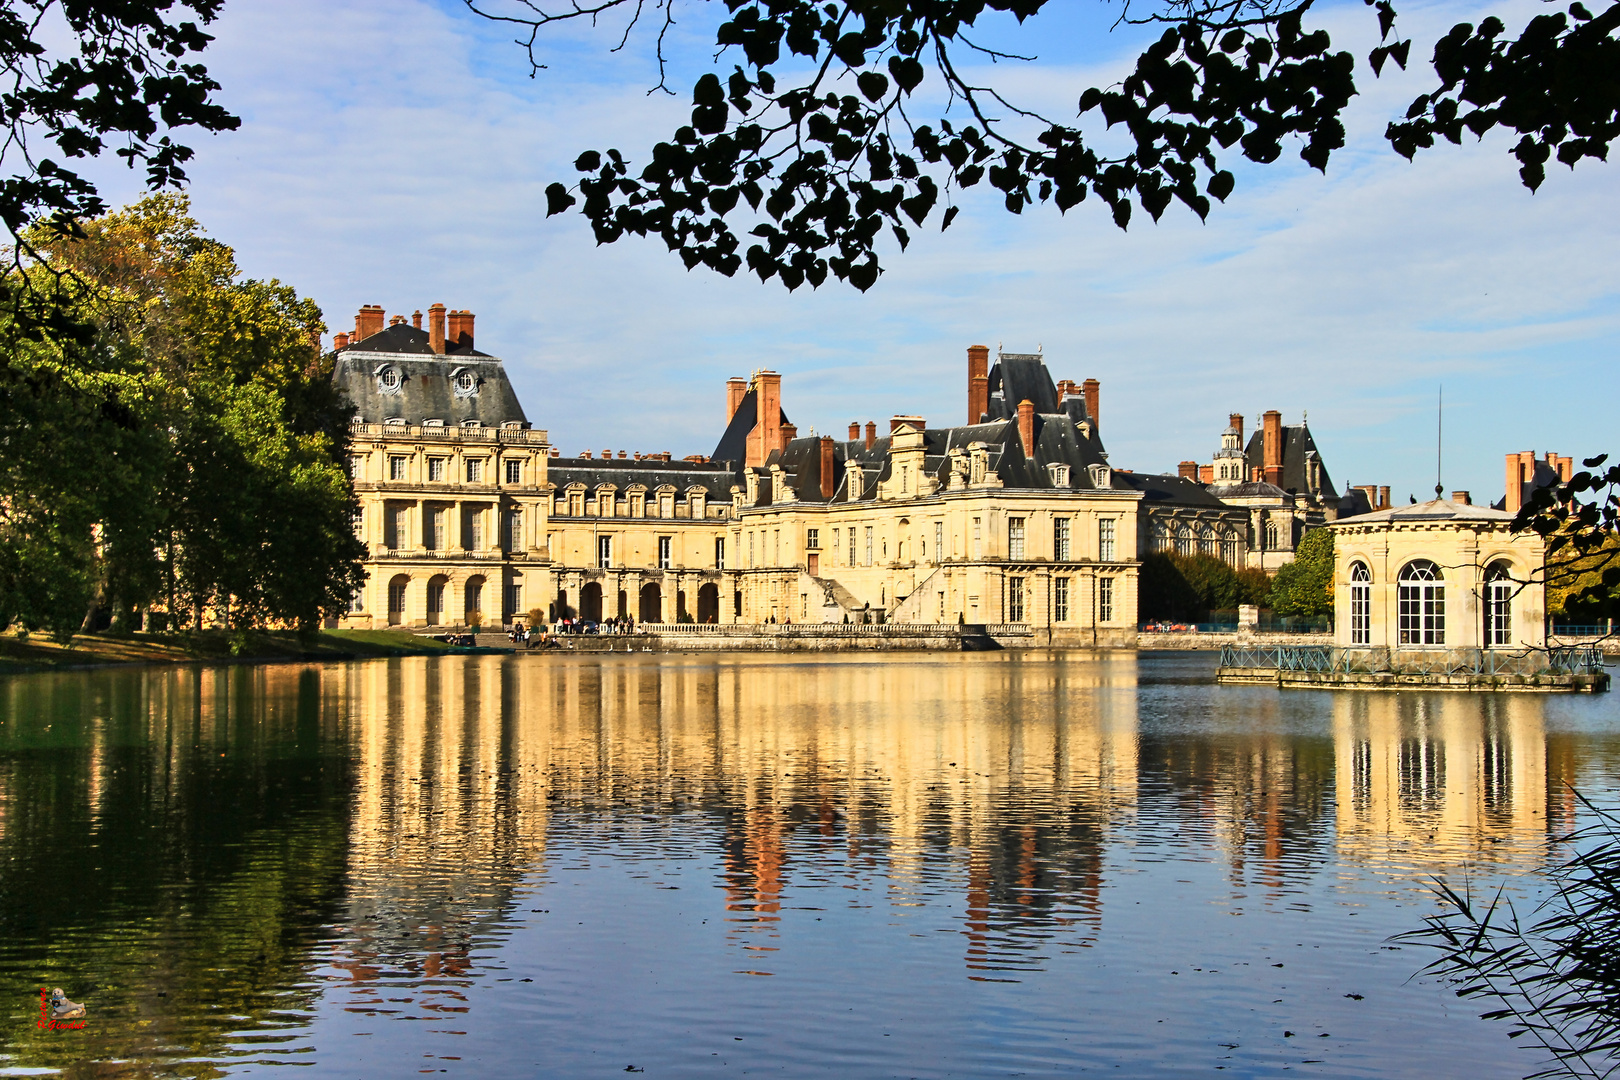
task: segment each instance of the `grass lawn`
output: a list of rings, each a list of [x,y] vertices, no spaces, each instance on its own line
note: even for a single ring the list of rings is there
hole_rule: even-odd
[[[10,631],[0,634],[0,671],[94,664],[147,663],[169,663],[204,660],[307,658],[311,659],[434,654],[450,650],[447,644],[400,631],[376,630],[323,630],[307,641],[290,632],[254,631],[235,637],[221,630],[169,634],[76,634],[69,642],[58,643],[46,635],[35,634],[24,637]]]

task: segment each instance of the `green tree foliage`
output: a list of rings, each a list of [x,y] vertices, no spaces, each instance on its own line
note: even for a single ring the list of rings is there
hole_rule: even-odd
[[[206,608],[227,613],[235,629],[276,621],[307,627],[342,608],[360,580],[362,549],[349,524],[355,504],[345,470],[348,411],[330,382],[331,360],[318,353],[321,312],[281,283],[243,280],[228,247],[204,236],[183,198],[165,194],[84,225],[79,239],[38,231],[29,238],[52,265],[29,261],[13,275],[63,276],[77,332],[33,334],[13,324],[0,371],[0,422],[7,437],[0,449],[0,621],[66,634],[79,625],[92,601],[130,611],[160,602],[174,615],[197,619]]]
[[[1288,142],[1319,171],[1346,139],[1341,114],[1357,92],[1355,57],[1334,48],[1327,30],[1306,26],[1314,0],[1143,0],[1122,10],[1124,21],[1165,27],[1121,85],[1077,90],[1079,114],[1074,120],[1041,116],[961,74],[962,61],[1027,59],[982,48],[971,38],[980,17],[1003,12],[1024,23],[1048,5],[1046,0],[727,0],[713,67],[693,87],[691,120],[637,161],[616,149],[579,155],[577,186],[554,183],[547,189],[548,215],[579,205],[602,244],[630,235],[658,235],[685,263],[732,275],[743,268],[788,286],[820,285],[829,273],[864,290],[881,274],[878,249],[886,235],[903,251],[913,228],[956,217],[955,194],[987,182],[1013,214],[1040,201],[1065,211],[1094,196],[1124,229],[1138,206],[1156,221],[1175,200],[1203,218],[1235,188],[1228,152],[1261,164],[1278,160]],[[1620,129],[1620,3],[1595,17],[1578,1],[1564,11],[1536,16],[1514,40],[1498,18],[1458,25],[1433,48],[1438,90],[1420,96],[1386,134],[1394,150],[1409,158],[1441,138],[1453,142],[1500,127],[1521,133],[1515,149],[1526,186],[1538,187],[1550,156],[1570,166],[1585,157],[1603,159]],[[594,24],[619,12],[631,31],[644,15],[658,12],[660,62],[676,0],[592,0],[548,6],[541,0],[464,0],[477,13],[526,29],[530,64],[540,70],[542,32],[575,21]],[[1390,61],[1404,68],[1413,42],[1392,37],[1396,16],[1390,0],[1365,0],[1376,14],[1382,39],[1365,60],[1375,75]],[[1095,121],[1128,131],[1130,150],[1111,155],[1094,149]],[[917,115],[919,92],[952,101],[959,118],[928,123]]]
[[[1525,501],[1512,524],[1515,530],[1532,530],[1547,539],[1546,583],[1549,591],[1549,613],[1577,617],[1613,617],[1620,608],[1620,463],[1604,468],[1608,454],[1583,460],[1583,470],[1573,475],[1569,481],[1536,489]]]
[[[1332,530],[1317,528],[1306,533],[1298,545],[1293,559],[1279,568],[1272,582],[1269,606],[1280,616],[1320,616],[1333,614],[1334,544]]]
[[[1156,553],[1143,558],[1139,581],[1139,614],[1145,620],[1203,621],[1213,611],[1229,611],[1246,604],[1263,605],[1272,584],[1265,571],[1249,568],[1235,569],[1216,557],[1205,554]]]

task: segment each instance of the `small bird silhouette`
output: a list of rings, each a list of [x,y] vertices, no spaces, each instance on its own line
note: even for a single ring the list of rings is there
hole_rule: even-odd
[[[66,998],[64,991],[60,988],[55,988],[50,992],[51,1010],[51,1018],[55,1020],[77,1019],[86,1016],[85,1005],[72,1002]]]

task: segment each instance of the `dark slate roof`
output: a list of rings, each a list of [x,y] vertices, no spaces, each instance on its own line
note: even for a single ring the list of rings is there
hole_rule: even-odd
[[[455,427],[473,419],[494,428],[514,421],[528,428],[528,421],[499,359],[467,347],[441,355],[432,352],[427,333],[401,323],[338,351],[332,377],[357,410],[356,421],[376,425],[395,418],[416,426],[428,420],[441,420],[446,427]],[[467,396],[456,391],[455,376],[465,368],[477,379],[475,392]],[[385,389],[381,377],[384,368],[391,368],[400,376],[396,389]]]
[[[704,488],[710,502],[730,502],[730,488],[739,482],[738,476],[721,462],[698,463],[683,461],[565,458],[550,458],[548,469],[548,480],[558,491],[579,482],[592,490],[611,483],[620,494],[633,485],[640,484],[650,493],[665,485],[674,486],[679,498],[694,486]]]
[[[1283,426],[1283,471],[1281,488],[1306,495],[1309,490],[1306,480],[1305,460],[1308,452],[1315,451],[1319,461],[1321,456],[1307,425]],[[1245,454],[1246,465],[1250,470],[1264,466],[1264,426],[1255,430],[1248,443]],[[1320,497],[1325,501],[1336,502],[1339,496],[1333,485],[1324,461],[1321,467],[1321,482]]]
[[[1239,508],[1231,507],[1212,494],[1201,484],[1178,475],[1163,474],[1122,473],[1116,472],[1113,477],[1117,485],[1143,492],[1143,506],[1149,508],[1164,506],[1180,506],[1234,510]]]
[[[924,472],[938,480],[942,488],[949,482],[950,450],[979,442],[986,444],[989,470],[1008,488],[1053,489],[1048,465],[1058,463],[1070,465],[1070,490],[1094,490],[1088,466],[1107,463],[1096,431],[1086,439],[1069,413],[1036,414],[1034,458],[1024,456],[1016,420],[1000,420],[974,425],[924,430]],[[874,498],[878,483],[889,478],[892,465],[890,436],[884,436],[867,449],[863,440],[834,442],[834,501],[849,501],[845,463],[854,460],[862,467],[860,499]],[[795,438],[784,450],[771,454],[766,465],[780,465],[790,476],[793,489],[800,502],[821,502],[819,438]],[[770,503],[769,483],[760,482],[760,506]],[[1116,471],[1113,488],[1122,488]]]
[[[1029,399],[1037,413],[1051,414],[1060,411],[1056,388],[1040,354],[999,353],[997,363],[988,374],[989,414],[992,419],[1016,418],[1018,403]]]
[[[714,451],[710,456],[712,460],[721,462],[730,461],[740,464],[746,460],[746,444],[748,435],[756,425],[758,406],[757,391],[751,385],[735,412]],[[781,424],[790,424],[786,413],[779,408]]]
[[[1289,492],[1280,487],[1261,481],[1249,481],[1244,483],[1219,485],[1215,488],[1221,499],[1244,498],[1263,498],[1285,500],[1290,498]]]

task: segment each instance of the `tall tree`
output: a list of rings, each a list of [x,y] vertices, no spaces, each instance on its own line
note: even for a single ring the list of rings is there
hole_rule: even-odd
[[[1177,200],[1202,218],[1235,189],[1228,151],[1258,163],[1274,162],[1292,142],[1303,160],[1321,171],[1346,139],[1342,113],[1357,92],[1357,60],[1307,22],[1314,0],[1141,0],[1122,9],[1122,21],[1164,27],[1120,85],[1078,91],[1078,116],[1053,119],[1022,108],[999,87],[972,82],[963,61],[1028,59],[976,45],[973,34],[987,14],[1008,13],[1022,24],[1046,8],[1048,0],[725,0],[713,67],[693,85],[691,121],[638,157],[613,149],[580,154],[577,185],[554,183],[547,190],[548,215],[579,205],[602,244],[630,235],[656,235],[691,268],[702,265],[729,276],[744,268],[792,288],[821,285],[829,273],[864,290],[877,281],[885,235],[903,251],[913,230],[936,218],[945,229],[957,214],[956,193],[988,182],[1012,214],[1040,201],[1065,211],[1094,196],[1123,229],[1138,206],[1156,220]],[[1499,18],[1457,25],[1432,48],[1438,85],[1387,127],[1392,149],[1410,159],[1420,149],[1501,128],[1521,136],[1513,149],[1525,186],[1538,188],[1549,160],[1604,159],[1620,128],[1620,3],[1595,16],[1577,1],[1566,10],[1535,16],[1514,39]],[[620,16],[626,38],[645,15],[661,23],[656,42],[661,67],[676,0],[463,0],[476,13],[517,28],[534,70],[542,68],[545,31]],[[1375,13],[1382,40],[1365,59],[1374,76],[1390,61],[1405,68],[1413,42],[1396,36],[1393,0],[1365,0]],[[1097,151],[1095,119],[1129,133],[1129,149],[1113,154]],[[917,94],[926,90],[956,106],[958,119],[925,119]]]
[[[1305,534],[1298,545],[1292,560],[1279,568],[1272,581],[1271,606],[1276,614],[1286,616],[1317,616],[1333,614],[1334,543],[1332,530],[1318,527]]]

